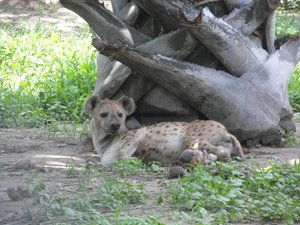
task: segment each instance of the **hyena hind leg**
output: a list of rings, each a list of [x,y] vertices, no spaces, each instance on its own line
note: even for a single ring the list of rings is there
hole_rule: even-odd
[[[231,151],[225,147],[221,146],[215,146],[205,141],[201,141],[203,140],[196,142],[196,143],[194,142],[192,146],[191,145],[192,149],[198,150],[205,151],[209,154],[212,154],[216,156],[218,160],[227,162],[231,160]]]

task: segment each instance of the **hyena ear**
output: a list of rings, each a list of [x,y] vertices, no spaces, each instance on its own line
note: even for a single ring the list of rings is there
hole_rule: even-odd
[[[90,115],[91,115],[91,114],[93,110],[96,106],[96,105],[100,103],[101,99],[100,96],[96,95],[93,95],[89,97],[86,102],[84,109],[85,113],[86,113]]]
[[[127,115],[128,115],[132,114],[135,110],[135,104],[132,98],[126,96],[122,96],[124,97],[121,97],[118,101],[123,107],[125,110]]]

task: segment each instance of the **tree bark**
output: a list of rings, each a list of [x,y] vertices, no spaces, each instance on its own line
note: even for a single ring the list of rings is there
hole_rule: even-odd
[[[181,14],[184,18],[182,25],[187,28],[192,34],[208,48],[233,75],[238,77],[248,71],[250,71],[265,61],[268,55],[262,48],[259,48],[252,43],[249,38],[243,35],[236,29],[222,20],[217,18],[210,12],[208,8],[204,8],[202,12],[198,11],[193,11],[194,18],[188,20],[187,15],[183,12]]]

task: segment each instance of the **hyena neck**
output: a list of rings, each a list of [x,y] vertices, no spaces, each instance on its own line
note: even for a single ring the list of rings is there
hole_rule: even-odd
[[[98,146],[99,150],[97,152],[101,158],[102,156],[107,149],[112,145],[113,141],[116,137],[117,136],[111,135],[106,135],[100,138],[99,136],[98,142]]]
[[[93,135],[92,139],[93,139],[95,149],[99,156],[101,157],[107,149],[111,146],[112,146],[113,141],[119,138],[120,136],[120,134],[112,135],[107,133],[103,131],[103,129],[96,128],[95,124],[94,123],[92,119],[91,123],[92,135]],[[127,132],[127,130],[123,132]]]
[[[113,135],[109,135],[102,130],[97,127],[96,126],[93,120],[91,120],[91,133],[94,146],[95,150],[101,158],[103,154],[111,144],[115,136]]]

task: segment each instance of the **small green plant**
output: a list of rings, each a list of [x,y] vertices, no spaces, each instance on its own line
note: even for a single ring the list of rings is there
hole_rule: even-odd
[[[285,10],[293,10],[297,11],[298,10],[299,12],[300,8],[300,0],[283,0],[282,3],[282,8]]]
[[[145,167],[142,162],[142,160],[135,158],[128,158],[130,159],[119,160],[113,163],[113,167],[112,167],[115,172],[119,174],[118,175],[122,177],[126,177],[129,175],[133,175],[138,173],[142,171],[144,171]]]
[[[299,145],[300,144],[300,140],[296,133],[291,131],[289,131],[281,130],[281,137],[283,141],[286,145],[290,147]]]
[[[135,185],[127,181],[126,179],[121,181],[115,178],[108,178],[106,177],[101,184],[97,184],[99,187],[96,193],[87,193],[86,190],[78,189],[82,192],[77,192],[76,197],[70,198],[74,200],[68,204],[69,206],[63,205],[66,207],[73,209],[76,213],[75,217],[90,224],[111,224],[113,220],[119,221],[120,214],[124,209],[128,210],[131,204],[135,204],[140,202],[145,198],[144,184]],[[112,212],[116,212],[115,218],[111,215],[106,217],[101,213],[108,210]],[[97,222],[98,218],[103,223]]]
[[[128,158],[130,159],[119,160],[113,163],[113,170],[118,173],[119,176],[126,177],[130,175],[138,174],[142,173],[145,175],[150,174],[155,175],[153,174],[160,175],[164,172],[164,168],[161,167],[160,162],[153,162],[149,163],[146,165],[141,159],[133,158]]]
[[[140,184],[136,186],[130,183],[126,180],[120,181],[118,179],[114,178],[107,178],[101,186],[97,192],[96,198],[98,202],[98,204],[104,207],[112,209],[132,203],[142,201],[145,195],[144,188],[144,184]]]
[[[59,138],[65,137],[63,138],[78,139],[84,139],[88,137],[89,135],[89,131],[88,124],[86,123],[77,123],[71,122],[57,121],[46,125],[44,127],[45,134],[50,138],[61,137]]]
[[[296,112],[300,112],[300,63],[296,68],[292,76],[291,77],[289,84],[289,100],[294,111]]]
[[[81,166],[77,162],[73,160],[69,160],[66,165],[66,173],[67,177],[75,177],[79,175],[82,170]]]
[[[295,159],[293,165],[296,173],[300,173],[300,155],[299,153],[298,159]]]
[[[34,172],[29,172],[27,175],[26,173],[25,180],[27,184],[31,184],[35,181],[40,179],[38,173]]]
[[[46,186],[45,184],[40,177],[38,173],[34,172],[29,172],[31,173],[26,174],[25,179],[27,186],[27,188],[33,190],[31,191],[33,195],[39,194],[41,191],[45,190]]]

